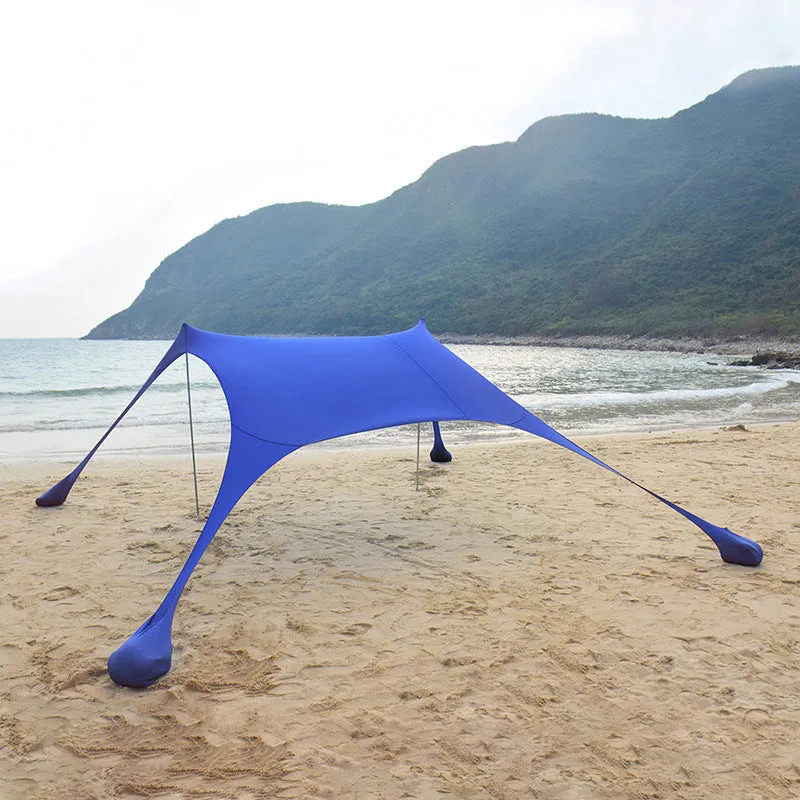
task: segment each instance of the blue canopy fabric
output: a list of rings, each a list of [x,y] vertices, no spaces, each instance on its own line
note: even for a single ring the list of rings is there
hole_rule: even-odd
[[[155,613],[109,657],[109,676],[121,686],[146,687],[165,674],[171,665],[171,629],[176,606],[189,577],[224,520],[251,485],[274,464],[304,445],[364,431],[418,422],[433,422],[435,439],[432,459],[446,461],[451,457],[442,443],[438,421],[469,420],[502,424],[535,434],[578,454],[640,488],[691,521],[712,539],[725,562],[757,567],[763,556],[760,544],[700,518],[618,472],[534,416],[435,339],[422,321],[409,330],[384,336],[291,338],[232,336],[200,330],[186,324],[139,391],[90,452],[71,473],[35,501],[40,507],[63,504],[80,473],[114,428],[161,373],[185,352],[203,360],[216,375],[226,398],[230,416],[231,438],[225,469],[212,510],[182,570]]]

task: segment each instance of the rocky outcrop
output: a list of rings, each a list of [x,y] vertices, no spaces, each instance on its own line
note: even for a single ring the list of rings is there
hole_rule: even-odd
[[[754,355],[748,359],[732,361],[730,366],[759,367],[769,369],[800,369],[800,354],[790,354],[782,352],[762,352]]]

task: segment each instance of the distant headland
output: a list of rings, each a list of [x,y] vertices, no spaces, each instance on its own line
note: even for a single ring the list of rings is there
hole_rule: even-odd
[[[220,223],[163,260],[131,306],[94,327],[87,338],[172,338],[182,322],[229,333],[370,334],[406,328],[424,316],[431,331],[469,337],[591,338],[740,341],[769,337],[783,341],[800,335],[800,66],[752,70],[693,106],[665,119],[626,119],[596,114],[575,114],[539,120],[513,142],[471,148],[440,158],[416,181],[377,203],[356,207],[301,203],[273,205]]]

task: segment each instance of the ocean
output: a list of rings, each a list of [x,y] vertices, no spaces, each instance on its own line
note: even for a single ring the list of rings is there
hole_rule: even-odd
[[[642,431],[800,420],[800,371],[731,366],[732,356],[525,346],[451,345],[452,350],[536,415],[566,435]],[[0,339],[0,462],[41,459],[76,462],[91,448],[140,387],[169,345],[168,341],[86,341],[71,339]],[[116,456],[187,454],[189,443],[185,363],[181,358],[156,381],[103,446],[100,453]],[[195,442],[199,452],[225,452],[230,427],[224,397],[215,377],[202,361],[189,357]],[[349,436],[320,447],[369,447],[391,444],[416,445],[416,425]],[[511,429],[486,424],[446,422],[441,425],[446,444],[521,435]]]

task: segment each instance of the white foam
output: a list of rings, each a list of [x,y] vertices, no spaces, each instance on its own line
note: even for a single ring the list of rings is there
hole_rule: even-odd
[[[604,391],[598,392],[567,394],[525,395],[516,397],[517,401],[531,410],[553,408],[615,406],[625,405],[634,406],[653,404],[679,404],[695,400],[744,397],[764,394],[789,387],[792,383],[800,383],[800,373],[790,379],[785,375],[738,386],[728,386],[708,388],[674,389],[665,389],[645,391],[613,392]]]

